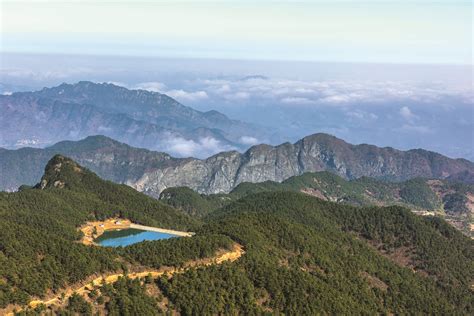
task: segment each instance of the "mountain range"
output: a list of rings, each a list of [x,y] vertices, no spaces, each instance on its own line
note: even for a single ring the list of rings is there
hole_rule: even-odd
[[[370,145],[353,145],[335,137],[325,134],[316,134],[304,138],[293,144],[285,143],[278,146],[258,145],[252,147],[242,154],[236,151],[222,152],[206,159],[186,158],[175,158],[165,153],[136,148],[103,136],[92,136],[80,141],[63,141],[45,149],[33,148],[23,148],[15,150],[0,149],[0,189],[14,191],[22,184],[32,185],[38,181],[42,173],[42,166],[55,154],[67,155],[95,172],[103,178],[128,185],[140,191],[157,198],[165,188],[186,186],[200,193],[210,194],[217,193],[227,193],[243,182],[283,181],[291,177],[309,172],[328,171],[349,180],[365,177],[388,181],[402,181],[419,177],[430,179],[444,179],[469,183],[474,173],[474,163],[463,159],[452,159],[433,152],[418,149],[406,151],[401,151],[391,148],[381,148]]]
[[[82,81],[75,84],[62,84],[56,87],[48,88],[33,92],[20,92],[0,96],[0,123],[2,130],[0,137],[0,146],[11,148],[27,146],[42,147],[64,140],[78,140],[88,136],[100,134],[108,136],[131,145],[157,150],[165,150],[182,156],[195,155],[207,156],[215,153],[221,149],[243,149],[248,147],[249,139],[265,139],[269,134],[262,128],[253,125],[230,119],[222,113],[215,111],[202,112],[183,105],[167,95],[143,90],[130,90],[113,84]],[[200,145],[201,151],[191,151],[187,147]]]

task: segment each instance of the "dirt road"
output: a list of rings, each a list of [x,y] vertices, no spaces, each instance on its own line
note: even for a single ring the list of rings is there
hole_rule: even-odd
[[[148,270],[126,274],[129,279],[145,278],[149,275],[155,279],[165,275],[171,276],[171,275],[184,272],[188,269],[203,266],[217,265],[228,261],[232,262],[239,259],[245,252],[240,244],[234,244],[233,249],[217,253],[215,257],[200,259],[186,263],[183,268],[166,267],[156,270]],[[108,284],[116,282],[120,278],[125,275],[121,273],[116,274],[111,274],[98,277],[92,280],[85,285],[78,287],[79,288],[65,290],[62,294],[58,294],[56,297],[44,300],[33,300],[29,302],[28,307],[30,308],[34,308],[42,304],[47,307],[54,306],[60,306],[67,302],[68,298],[75,293],[84,296],[88,294],[93,289],[101,286],[105,283]],[[13,312],[10,312],[5,315],[14,316]]]

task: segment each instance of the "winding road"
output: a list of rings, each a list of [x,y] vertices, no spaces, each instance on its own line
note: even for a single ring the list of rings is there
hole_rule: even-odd
[[[143,278],[150,276],[155,279],[165,275],[170,276],[177,273],[182,273],[191,268],[214,265],[218,265],[228,261],[231,262],[238,260],[245,252],[242,246],[236,243],[231,250],[226,251],[219,253],[215,256],[210,258],[206,258],[188,262],[185,264],[183,268],[165,267],[155,270],[147,270],[139,272],[129,273],[126,276],[131,279]],[[119,273],[117,274],[110,274],[98,277],[88,282],[87,284],[74,289],[68,289],[52,298],[43,300],[33,300],[28,303],[28,308],[33,309],[41,305],[48,307],[55,306],[61,306],[75,293],[83,296],[86,295],[95,288],[101,287],[104,284],[108,284],[113,283],[125,276],[123,273]],[[8,316],[13,316],[14,312],[4,314]],[[17,312],[22,311],[17,309]]]

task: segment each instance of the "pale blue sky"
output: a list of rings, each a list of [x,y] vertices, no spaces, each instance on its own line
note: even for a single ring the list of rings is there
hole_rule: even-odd
[[[472,6],[470,1],[317,1],[294,2],[284,1],[61,1],[21,1],[1,1],[1,52],[88,54],[190,58],[208,58],[354,62],[472,64]]]

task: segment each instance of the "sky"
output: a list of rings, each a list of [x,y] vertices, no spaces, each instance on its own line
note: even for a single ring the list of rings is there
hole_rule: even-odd
[[[202,111],[217,110],[233,118],[262,125],[275,132],[272,139],[259,139],[251,135],[245,140],[249,145],[263,142],[275,144],[300,138],[313,133],[327,132],[353,143],[367,143],[404,149],[423,148],[439,152],[452,157],[463,157],[474,161],[474,95],[473,87],[472,24],[473,7],[470,1],[445,0],[351,1],[225,1],[138,1],[76,0],[46,1],[0,0],[0,94],[31,90],[84,80],[113,83],[132,89],[144,89],[167,94],[186,105]],[[211,152],[199,143],[191,145],[193,152],[180,153],[202,157],[226,149],[213,140]],[[189,147],[188,140],[178,140],[172,145],[177,148]]]
[[[14,52],[138,56],[185,58],[231,59],[389,63],[472,64],[472,6],[470,1],[443,0],[439,1],[412,1],[408,0],[390,1],[221,1],[116,1],[99,0],[91,1],[43,1],[1,0],[1,52]]]
[[[422,148],[432,150],[455,158],[464,157],[474,161],[474,95],[472,81],[473,66],[467,65],[440,65],[336,63],[218,60],[206,59],[182,59],[77,55],[3,54],[4,65],[0,70],[0,94],[8,94],[15,91],[30,91],[58,85],[64,82],[73,83],[83,80],[112,83],[131,89],[142,89],[167,94],[183,104],[202,111],[217,110],[232,118],[265,126],[273,136],[269,139],[262,139],[250,132],[244,142],[248,145],[263,143],[279,144],[288,141],[293,142],[305,136],[320,132],[329,133],[354,144],[365,143],[402,149]],[[204,139],[198,143],[182,139],[171,139],[166,143],[163,150],[177,156],[205,157],[229,148],[215,140]]]

